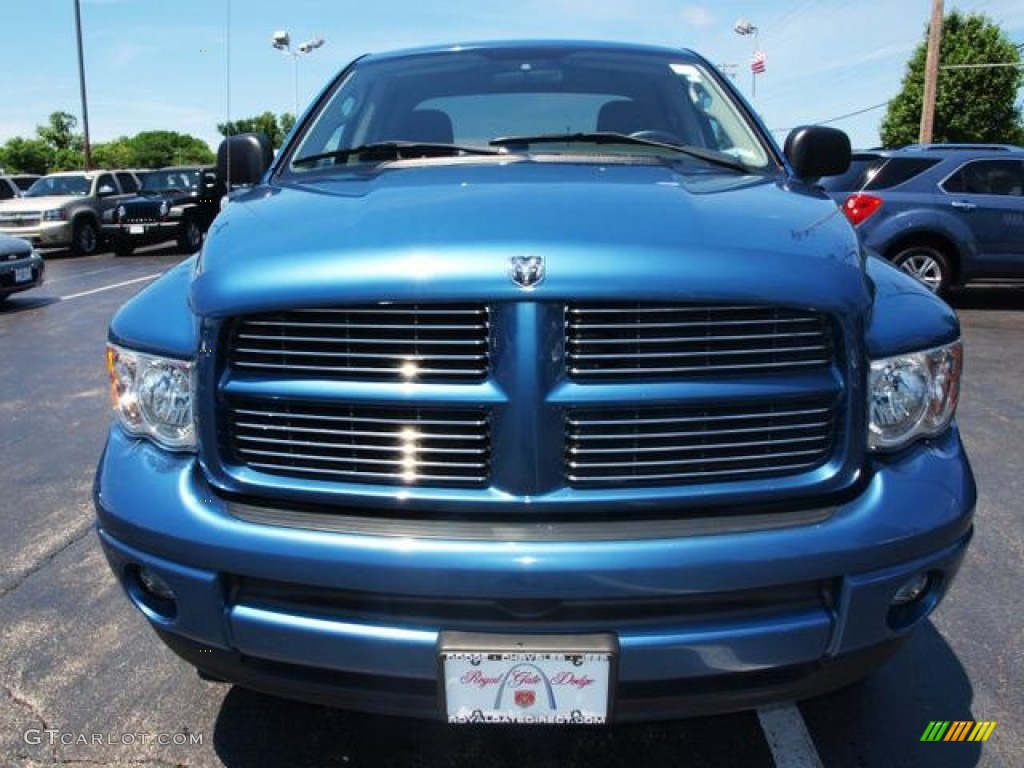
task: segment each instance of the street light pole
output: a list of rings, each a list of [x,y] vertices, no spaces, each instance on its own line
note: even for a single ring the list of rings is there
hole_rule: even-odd
[[[272,46],[286,55],[292,57],[294,65],[294,117],[298,119],[299,103],[299,84],[298,63],[300,55],[305,55],[322,46],[325,42],[323,36],[318,35],[298,45],[294,51],[291,47],[291,41],[290,34],[285,30],[277,30],[272,35]]]
[[[82,38],[80,0],[74,0],[75,12],[77,47],[80,88],[82,107],[83,141],[83,149],[85,170],[91,170],[93,165],[90,142],[84,62]]]
[[[749,19],[741,18],[734,23],[734,32],[742,36],[753,36],[753,53],[756,58],[758,50],[758,27],[748,20]],[[756,79],[757,73],[752,57],[751,66],[751,98],[753,99],[756,95]]]

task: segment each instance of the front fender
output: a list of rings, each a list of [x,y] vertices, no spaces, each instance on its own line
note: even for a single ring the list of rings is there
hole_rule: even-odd
[[[892,266],[882,258],[872,254],[866,261],[866,270],[873,287],[874,300],[868,327],[867,346],[869,358],[876,359],[937,347],[955,340],[960,337],[960,327],[955,313],[948,305],[915,279]]]
[[[182,359],[191,359],[197,356],[199,332],[199,324],[188,303],[188,288],[194,274],[197,256],[192,256],[174,267],[122,306],[111,321],[109,335],[110,341],[139,351]]]

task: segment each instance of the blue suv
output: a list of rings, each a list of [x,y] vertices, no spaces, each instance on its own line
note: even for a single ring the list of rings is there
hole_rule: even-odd
[[[846,173],[822,179],[822,185],[856,227],[863,243],[936,292],[980,278],[1024,278],[1024,148],[1004,145],[940,144],[855,153]]]
[[[957,316],[939,297],[860,247],[855,232],[813,180],[843,172],[851,156],[848,137],[829,127],[798,127],[781,150],[717,68],[687,50],[601,43],[476,43],[362,57],[346,68],[318,97],[275,158],[264,136],[232,137],[218,153],[225,179],[248,186],[219,213],[201,250],[133,298],[111,321],[107,354],[115,414],[94,484],[99,537],[116,578],[166,644],[205,675],[285,696],[452,722],[592,723],[707,713],[814,695],[869,673],[930,615],[949,589],[972,536],[976,489],[955,418],[963,353]]]

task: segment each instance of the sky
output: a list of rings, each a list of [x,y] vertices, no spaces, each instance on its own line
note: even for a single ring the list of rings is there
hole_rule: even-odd
[[[295,45],[318,35],[325,37],[325,45],[298,60],[298,94],[302,107],[346,64],[360,54],[430,44],[488,40],[545,38],[625,41],[692,48],[718,65],[732,65],[737,84],[781,143],[788,129],[800,124],[827,122],[848,132],[855,147],[877,146],[883,104],[897,93],[911,52],[923,40],[931,0],[605,0],[518,0],[499,3],[480,0],[80,0],[91,141],[96,143],[147,130],[172,130],[197,136],[215,147],[219,139],[216,123],[262,113],[293,111],[295,96],[295,61],[271,47],[272,32],[287,29]],[[0,0],[0,29],[5,30],[0,85],[0,144],[13,136],[31,137],[52,111],[62,110],[81,117],[73,0]],[[1016,44],[1024,43],[1024,0],[946,0],[946,11],[985,12]],[[766,72],[759,76],[752,96],[750,63],[755,41],[732,30],[741,17],[758,28],[757,45],[766,55]]]

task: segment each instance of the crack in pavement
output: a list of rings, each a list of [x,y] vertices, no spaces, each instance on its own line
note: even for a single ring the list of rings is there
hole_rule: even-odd
[[[19,588],[30,578],[41,571],[54,560],[70,548],[84,539],[93,530],[93,521],[88,519],[80,529],[74,529],[72,536],[68,541],[27,568],[12,584],[0,588],[0,599],[5,598]]]
[[[0,688],[5,696],[10,700],[28,710],[31,715],[42,725],[42,731],[50,730],[48,723],[34,703],[20,695],[17,694],[14,690],[4,683],[0,682]],[[56,745],[53,745],[52,754],[52,760],[57,761],[57,750]]]

